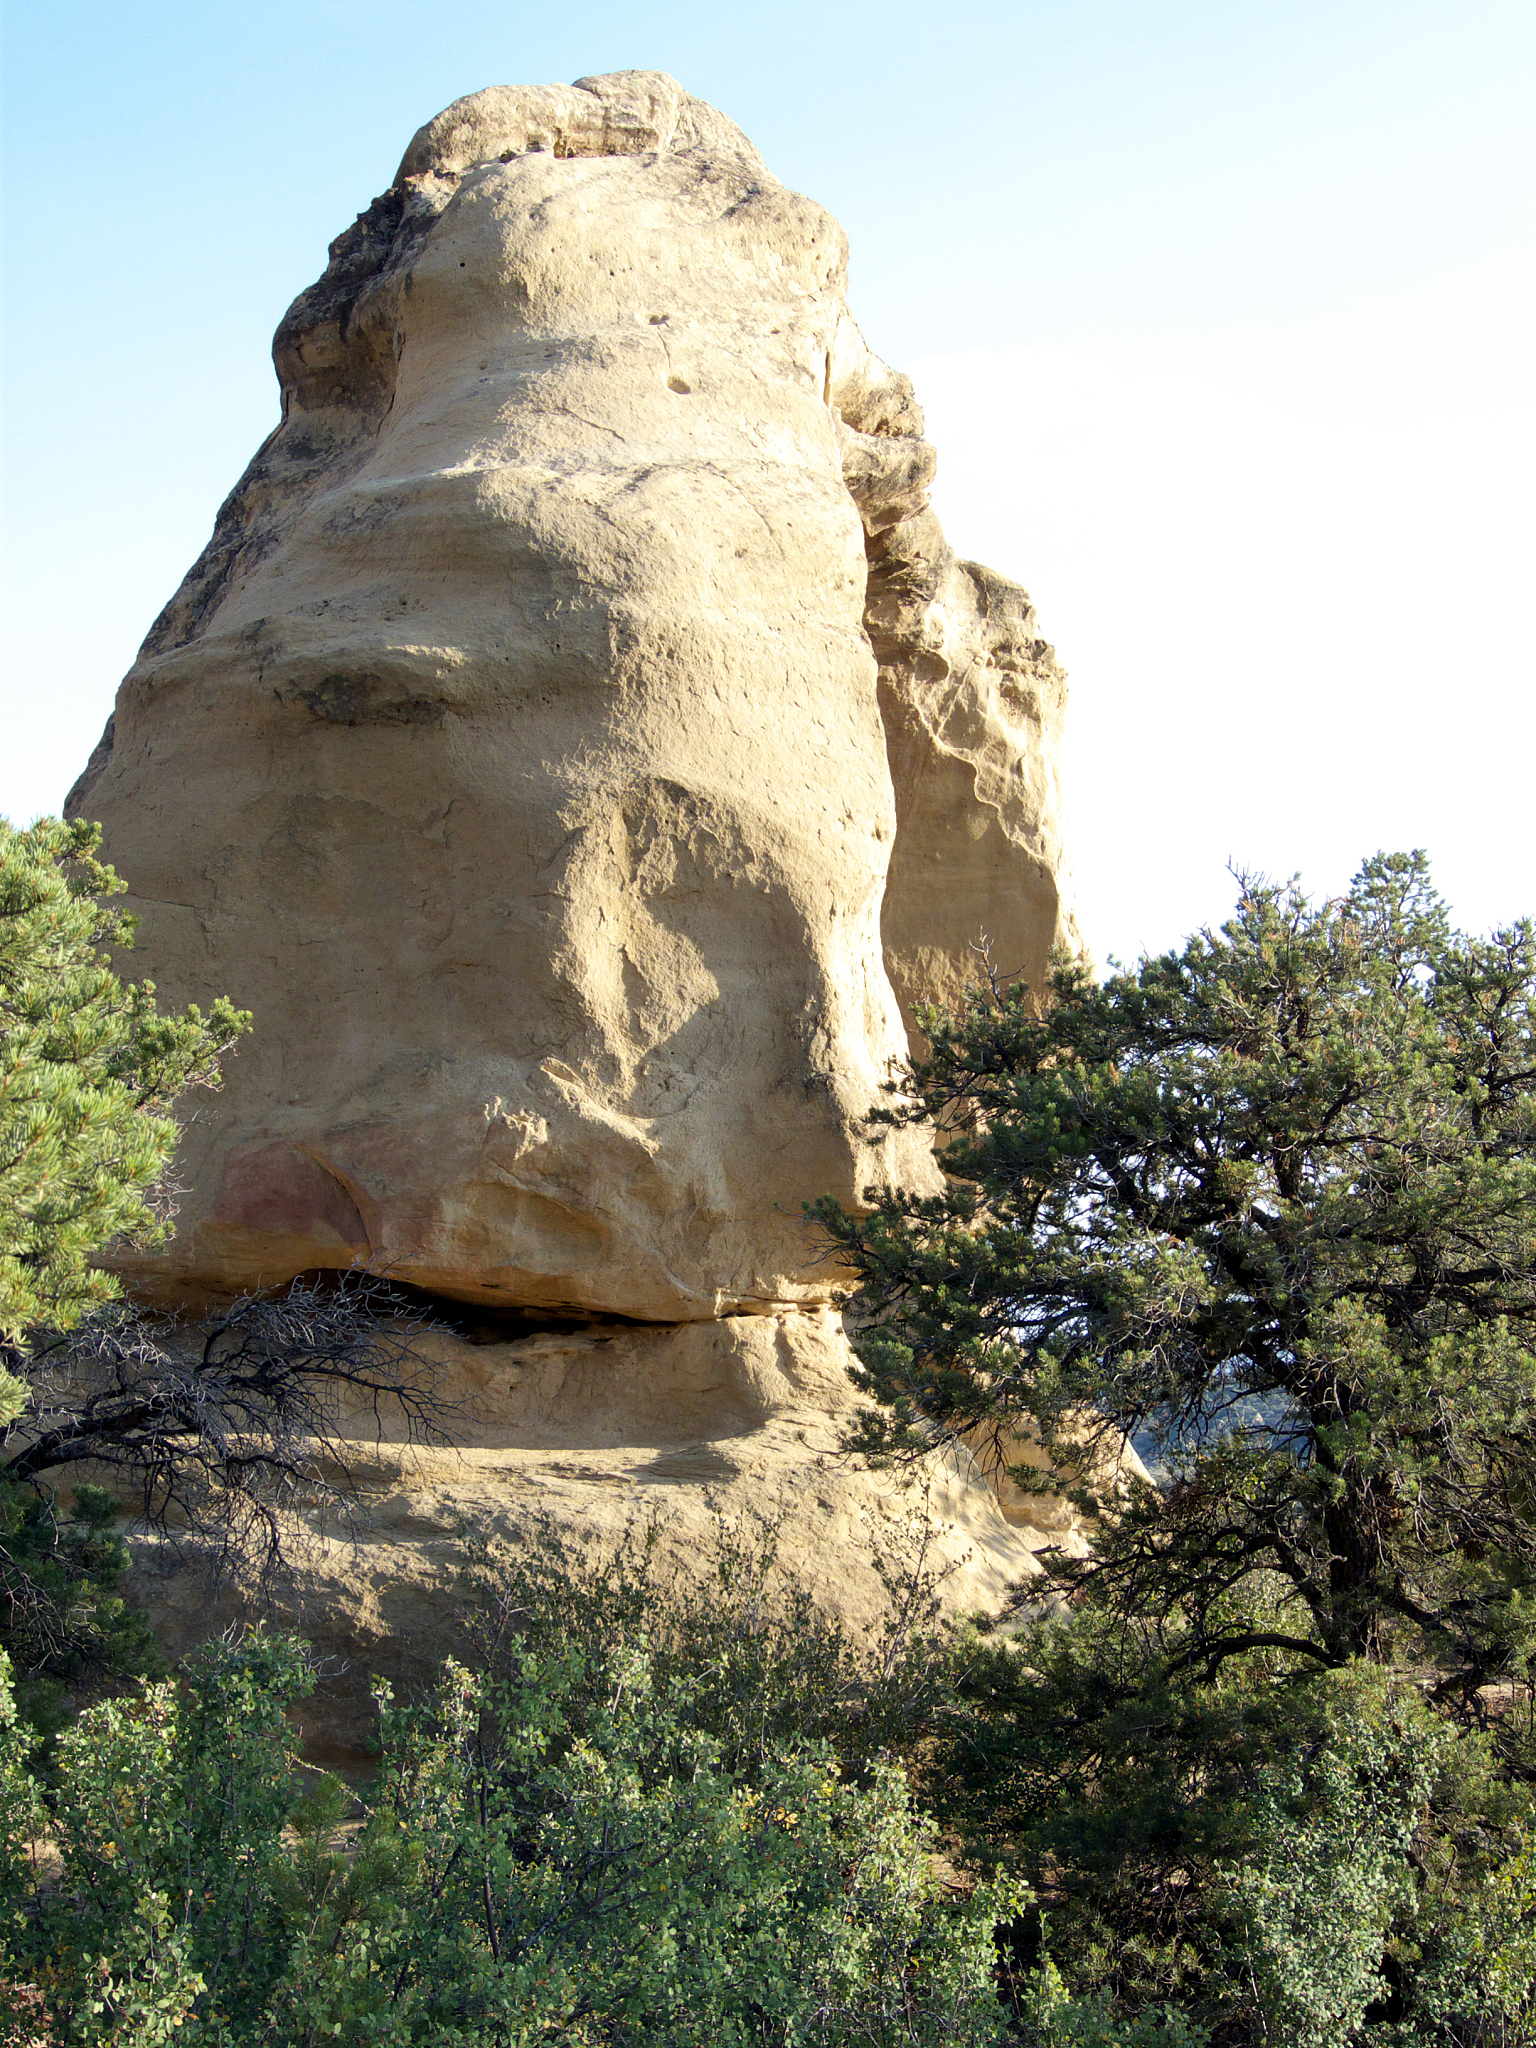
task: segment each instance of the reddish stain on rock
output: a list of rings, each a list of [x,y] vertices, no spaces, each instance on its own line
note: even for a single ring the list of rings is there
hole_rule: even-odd
[[[214,1212],[214,1224],[263,1234],[336,1241],[344,1247],[368,1249],[369,1237],[359,1208],[345,1185],[308,1152],[288,1142],[282,1141],[235,1153],[229,1161]]]

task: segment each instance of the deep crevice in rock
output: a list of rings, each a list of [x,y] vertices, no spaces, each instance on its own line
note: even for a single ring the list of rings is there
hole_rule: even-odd
[[[547,1308],[527,1305],[487,1306],[388,1277],[371,1281],[382,1309],[394,1300],[404,1310],[430,1318],[433,1323],[471,1346],[506,1343],[538,1335],[616,1332],[627,1329],[664,1330],[678,1326],[609,1312],[566,1307]],[[353,1277],[345,1268],[316,1268],[296,1275],[282,1284],[282,1292],[291,1286],[340,1287]]]

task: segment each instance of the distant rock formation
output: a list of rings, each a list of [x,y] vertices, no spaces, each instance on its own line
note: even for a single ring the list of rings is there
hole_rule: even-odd
[[[333,245],[326,273],[290,307],[274,341],[283,416],[220,512],[212,540],[150,633],[68,808],[99,819],[142,923],[133,963],[176,1005],[225,992],[254,1011],[256,1030],[186,1134],[176,1241],[122,1268],[140,1292],[195,1305],[309,1270],[356,1265],[481,1308],[662,1324],[821,1316],[837,1279],[800,1221],[804,1197],[935,1175],[916,1135],[869,1146],[863,1123],[922,999],[959,993],[984,929],[1002,966],[1038,978],[1054,940],[1075,938],[1064,879],[1057,762],[1065,681],[1022,590],[951,553],[925,498],[935,464],[910,383],[871,354],[845,306],[846,238],[823,209],[777,183],[739,130],[660,73],[626,72],[565,87],[496,88],[455,103],[414,137],[394,183]]]

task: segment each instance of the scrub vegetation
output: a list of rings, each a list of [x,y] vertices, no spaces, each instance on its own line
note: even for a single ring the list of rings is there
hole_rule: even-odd
[[[1063,961],[1045,992],[986,981],[957,1016],[924,1017],[929,1044],[875,1115],[940,1135],[944,1192],[873,1188],[860,1212],[812,1205],[853,1280],[848,1305],[870,1403],[848,1453],[902,1466],[947,1441],[1076,1500],[1097,1533],[1005,1619],[946,1624],[919,1545],[887,1556],[893,1621],[867,1638],[822,1615],[777,1564],[775,1522],[718,1517],[696,1584],[663,1573],[647,1526],[604,1553],[543,1530],[519,1553],[466,1542],[474,1643],[418,1698],[377,1686],[377,1766],[354,1783],[302,1766],[291,1716],[317,1679],[302,1643],[261,1629],[215,1642],[167,1673],[124,1594],[123,1502],[142,1517],[171,1499],[203,1529],[279,1530],[335,1385],[363,1385],[451,1432],[388,1298],[310,1293],[242,1305],[198,1336],[135,1318],[91,1259],[116,1237],[162,1229],[176,1089],[213,1083],[243,1020],[160,1019],[150,992],[112,981],[89,827],[9,832],[0,915],[0,1263],[8,1290],[0,1524],[0,2042],[279,2044],[1005,2044],[1031,2048],[1481,2048],[1536,2040],[1536,1451],[1536,938],[1524,925],[1482,941],[1454,932],[1419,856],[1376,858],[1337,901],[1251,879],[1228,925],[1101,982]]]

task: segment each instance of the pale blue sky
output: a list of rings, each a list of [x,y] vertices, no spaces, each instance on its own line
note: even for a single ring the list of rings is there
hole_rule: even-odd
[[[1287,4],[805,4],[751,11],[677,4],[427,9],[387,0],[201,4],[11,3],[5,13],[7,605],[0,808],[18,817],[55,807],[88,752],[138,641],[204,541],[217,505],[276,416],[267,342],[286,303],[324,264],[325,246],[386,183],[414,127],[456,96],[494,82],[560,80],[631,65],[667,69],[744,126],[777,174],[833,209],[853,240],[853,305],[875,347],[916,373],[941,458],[938,504],[957,543],[1027,584],[1074,680],[1071,806],[1088,933],[1100,955],[1163,944],[1224,907],[1228,858],[1307,873],[1331,888],[1375,845],[1427,844],[1455,906],[1473,924],[1536,907],[1529,792],[1535,725],[1530,624],[1536,13],[1527,0],[1287,0]]]

